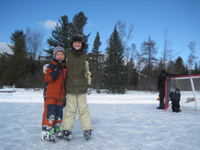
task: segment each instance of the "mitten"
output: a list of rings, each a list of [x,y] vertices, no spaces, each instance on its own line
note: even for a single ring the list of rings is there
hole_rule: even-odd
[[[62,70],[62,63],[58,62],[56,66],[57,69]]]
[[[45,64],[43,67],[43,73],[46,74],[46,71],[49,65],[50,64]]]

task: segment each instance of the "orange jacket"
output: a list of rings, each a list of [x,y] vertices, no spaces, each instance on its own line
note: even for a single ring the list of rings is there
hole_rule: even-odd
[[[46,71],[45,78],[44,93],[44,97],[46,101],[46,98],[54,98],[58,100],[64,100],[65,96],[65,81],[67,70],[65,66],[66,66],[66,63],[64,61],[62,70],[60,70],[56,68],[57,62],[56,60],[53,60],[51,64],[49,66]]]

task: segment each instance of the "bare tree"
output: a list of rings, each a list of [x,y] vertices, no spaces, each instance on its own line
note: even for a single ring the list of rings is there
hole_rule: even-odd
[[[166,65],[168,61],[171,61],[172,55],[173,50],[174,51],[171,47],[172,45],[171,40],[168,35],[168,31],[166,27],[164,34],[164,43],[163,52],[161,52],[161,53],[163,57],[161,58],[162,60],[163,69],[166,69]]]
[[[189,70],[189,74],[191,75],[191,71],[193,66],[194,61],[197,57],[195,55],[196,51],[194,50],[195,48],[196,43],[194,41],[190,42],[190,44],[188,46],[190,51],[190,55],[188,57]]]
[[[128,45],[127,44],[130,39],[131,39],[131,35],[134,28],[133,27],[132,23],[130,23],[130,25],[128,33],[128,35],[125,30],[126,28],[126,24],[125,22],[121,22],[121,20],[118,20],[117,24],[116,24],[119,34],[121,38],[121,40],[124,46],[125,50],[125,54],[127,61],[128,62],[130,54],[130,52],[131,48],[126,46]],[[126,37],[125,41],[122,40]]]
[[[136,49],[136,57],[135,55],[136,61],[136,67],[139,73],[140,73],[142,68],[144,67],[143,62],[143,56],[144,54],[142,48],[144,47],[141,47],[141,51],[139,53]]]
[[[32,30],[28,27],[27,26],[26,33],[26,45],[27,51],[31,57],[32,59],[36,59],[36,54],[37,56],[40,52],[41,48],[43,44],[44,35],[43,32],[42,32],[39,30]]]
[[[155,47],[156,44],[157,43],[152,40],[151,39],[150,35],[147,43],[145,40],[142,44],[142,49],[143,53],[142,62],[144,62],[148,67],[148,75],[150,74],[151,70],[151,68],[150,68],[157,59],[156,60],[155,56],[157,53],[157,47]]]
[[[131,46],[131,51],[132,49],[131,54],[131,58],[134,58],[134,54],[136,53],[136,45],[133,43]]]

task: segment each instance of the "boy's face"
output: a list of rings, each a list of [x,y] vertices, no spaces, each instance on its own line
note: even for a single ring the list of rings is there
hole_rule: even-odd
[[[73,42],[73,46],[76,50],[80,50],[82,46],[82,42],[80,41],[75,41]]]
[[[56,60],[64,60],[65,57],[63,52],[58,51],[55,56]]]

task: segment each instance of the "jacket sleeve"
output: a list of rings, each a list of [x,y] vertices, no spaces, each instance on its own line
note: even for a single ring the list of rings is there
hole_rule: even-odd
[[[169,77],[172,77],[177,76],[177,75],[169,73],[165,74]]]
[[[45,82],[54,82],[57,78],[60,72],[55,66],[56,65],[50,64],[46,71],[45,78]]]
[[[93,86],[93,77],[92,66],[91,62],[89,58],[89,55],[88,58],[85,62],[85,75],[87,79],[89,89],[90,88],[94,87]]]

